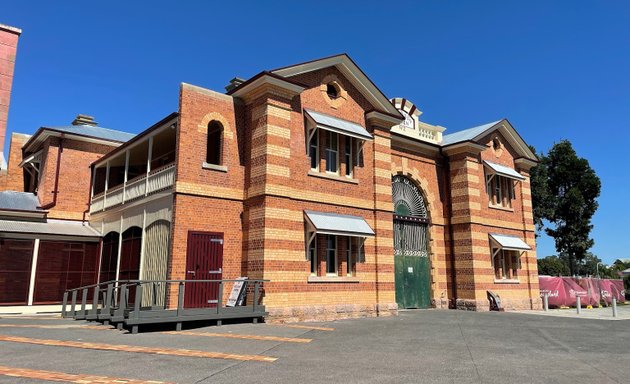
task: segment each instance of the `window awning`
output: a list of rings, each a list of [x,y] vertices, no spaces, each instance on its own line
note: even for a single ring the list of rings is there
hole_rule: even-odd
[[[491,233],[489,235],[492,241],[498,245],[502,249],[507,250],[524,251],[531,250],[531,247],[526,244],[523,240],[516,236],[497,234]]]
[[[365,219],[359,216],[335,214],[336,213],[314,212],[316,211],[305,210],[304,215],[308,226],[309,232],[313,232],[321,234],[325,234],[358,237],[372,237],[376,235]]]
[[[334,132],[356,138],[363,140],[372,140],[373,136],[362,126],[356,123],[337,118],[332,116],[306,109],[304,109],[306,118],[315,126],[318,128]]]
[[[501,176],[520,181],[525,180],[525,177],[521,175],[515,170],[509,167],[488,161],[484,160],[484,163],[491,172],[492,173]]]

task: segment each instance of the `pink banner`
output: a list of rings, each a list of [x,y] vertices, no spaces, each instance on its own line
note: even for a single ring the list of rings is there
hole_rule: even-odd
[[[613,297],[616,297],[618,303],[623,303],[626,301],[625,296],[625,292],[623,280],[610,280],[611,284],[611,291],[613,295]]]
[[[559,307],[564,306],[571,307],[575,307],[577,303],[576,296],[580,296],[581,306],[586,306],[590,305],[594,307],[600,306],[600,300],[610,305],[614,296],[619,304],[625,302],[625,292],[622,280],[582,278],[539,276],[539,285],[541,298],[548,292],[548,299],[549,307]]]
[[[545,293],[548,294],[548,303],[549,307],[559,307],[564,305],[565,299],[565,292],[563,283],[561,278],[557,277],[545,276],[539,276],[539,286],[541,298],[543,298]]]
[[[581,296],[580,297],[581,306],[585,306],[589,305],[589,301],[588,292],[585,288],[579,285],[573,278],[567,277],[561,277],[567,293],[566,306],[575,307],[577,304],[577,296]]]
[[[588,296],[586,299],[582,299],[581,304],[585,306],[590,305],[594,307],[599,307],[601,298],[600,287],[598,283],[595,279],[589,278],[578,278],[576,283],[586,291]]]

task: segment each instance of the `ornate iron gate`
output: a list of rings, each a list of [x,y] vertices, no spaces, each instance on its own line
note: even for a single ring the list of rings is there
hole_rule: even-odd
[[[424,199],[415,184],[405,176],[398,175],[393,177],[392,185],[394,208],[394,247],[395,269],[396,300],[400,308],[428,308],[430,304],[430,267],[428,247],[429,238],[428,233],[429,218]]]

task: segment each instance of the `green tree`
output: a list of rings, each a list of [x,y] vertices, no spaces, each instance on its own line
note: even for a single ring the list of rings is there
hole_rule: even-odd
[[[537,209],[541,225],[544,218],[554,226],[545,228],[545,232],[555,240],[556,249],[561,259],[565,260],[572,275],[578,273],[578,267],[585,258],[589,249],[593,246],[594,242],[590,237],[590,232],[592,228],[591,219],[598,207],[596,199],[600,196],[601,182],[587,160],[578,156],[569,141],[565,140],[555,144],[546,156],[541,156],[541,161],[535,172],[539,172],[535,181],[536,185],[532,189],[537,198],[532,201],[534,205],[539,205]]]
[[[537,260],[538,264],[538,269],[539,275],[560,276],[565,276],[569,274],[569,269],[565,263],[557,256],[549,256]]]
[[[538,233],[543,230],[544,226],[543,220],[551,216],[552,212],[552,205],[553,199],[551,198],[549,188],[547,183],[548,177],[547,167],[546,163],[542,160],[546,158],[543,153],[538,154],[533,146],[529,145],[530,150],[542,161],[538,165],[530,169],[530,183],[532,196],[533,216],[536,229],[536,237]]]
[[[601,262],[603,261],[591,252],[587,252],[585,257],[581,264],[578,267],[578,274],[583,275],[589,275],[594,277],[609,278],[618,278],[618,276],[614,276],[612,269],[606,265]]]

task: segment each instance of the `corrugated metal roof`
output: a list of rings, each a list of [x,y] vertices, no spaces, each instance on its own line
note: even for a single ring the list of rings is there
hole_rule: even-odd
[[[91,227],[86,223],[64,220],[55,220],[51,219],[46,222],[32,222],[24,221],[0,220],[0,232],[53,235],[87,237],[101,237],[100,233]]]
[[[501,120],[482,125],[471,128],[450,134],[444,135],[441,144],[443,146],[445,146],[461,142],[469,141],[473,139],[491,128],[500,122]]]
[[[304,212],[307,219],[314,228],[316,232],[326,234],[353,236],[375,236],[374,232],[365,219],[359,216],[320,212],[305,210]]]
[[[92,137],[107,140],[119,142],[125,142],[133,138],[135,134],[125,132],[91,125],[67,125],[69,126],[49,127],[41,127],[44,129],[49,129],[68,133]]]
[[[371,134],[363,127],[356,123],[337,118],[332,116],[306,109],[305,111],[313,120],[317,124],[318,128],[334,131],[346,135],[359,138],[365,140],[372,140],[373,138]]]
[[[42,211],[38,208],[40,204],[38,198],[33,193],[10,191],[2,191],[0,194],[0,209],[18,210],[29,211]]]
[[[521,180],[525,180],[525,177],[521,175],[515,170],[509,167],[499,164],[484,160],[484,163],[495,173],[499,175],[514,179]]]
[[[523,240],[516,236],[506,235],[492,233],[488,235],[503,249],[508,250],[532,250]]]

